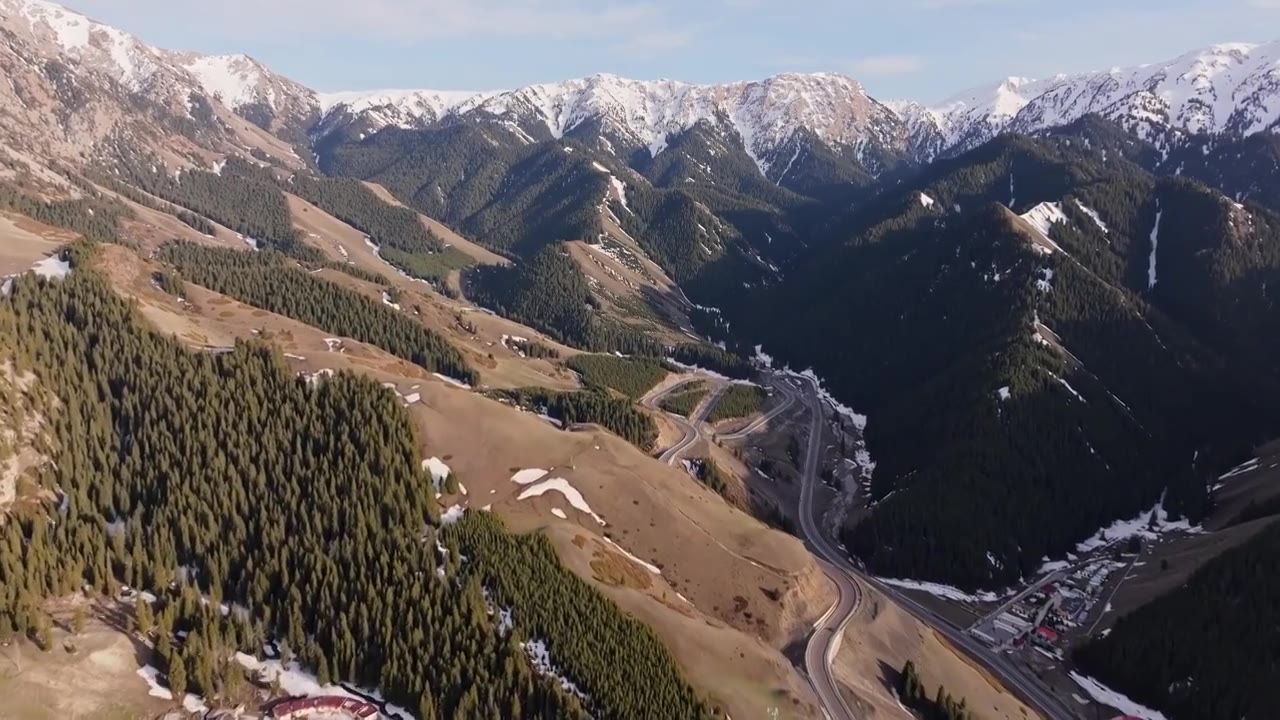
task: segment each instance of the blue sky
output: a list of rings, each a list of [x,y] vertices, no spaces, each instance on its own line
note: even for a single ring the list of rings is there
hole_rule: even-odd
[[[375,88],[498,89],[606,72],[632,77],[711,82],[758,78],[784,71],[837,71],[857,77],[875,97],[936,101],[960,90],[1011,75],[1040,76],[1165,60],[1199,46],[1231,41],[1263,42],[1280,38],[1280,0],[100,0],[62,0],[66,5],[165,47],[216,53],[245,52],[306,85],[325,91]]]

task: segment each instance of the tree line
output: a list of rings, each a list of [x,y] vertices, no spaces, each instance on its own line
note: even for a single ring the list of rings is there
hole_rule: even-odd
[[[162,247],[156,257],[178,269],[185,279],[259,308],[289,317],[332,333],[368,343],[424,368],[475,385],[480,378],[459,351],[442,336],[406,315],[379,302],[290,266],[283,256],[269,251],[253,253],[202,246],[175,240]]]
[[[492,397],[531,411],[542,413],[559,421],[567,429],[576,424],[597,424],[619,436],[646,452],[652,450],[657,440],[658,430],[653,418],[636,408],[630,400],[615,397],[606,392],[595,390],[563,392],[538,387],[509,390],[495,390],[490,393]]]

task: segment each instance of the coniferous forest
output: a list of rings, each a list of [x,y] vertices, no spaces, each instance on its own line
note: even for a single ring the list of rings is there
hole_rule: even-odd
[[[284,256],[268,251],[253,253],[206,247],[184,242],[171,242],[162,248],[157,257],[172,264],[190,281],[259,308],[286,316],[335,334],[369,343],[433,372],[438,372],[474,385],[480,379],[455,347],[436,332],[397,310],[291,266]]]
[[[63,282],[20,276],[0,306],[0,347],[57,399],[49,416],[54,456],[38,481],[60,498],[40,511],[13,517],[0,527],[0,633],[39,633],[47,624],[40,598],[77,591],[84,583],[111,594],[118,582],[157,591],[156,606],[140,600],[136,630],[156,637],[158,661],[171,686],[218,696],[233,689],[237,675],[226,671],[229,650],[259,653],[264,639],[276,638],[324,681],[341,680],[380,688],[388,699],[439,718],[705,717],[708,713],[657,638],[559,565],[546,538],[510,536],[492,515],[471,512],[455,525],[440,528],[430,479],[420,467],[411,425],[394,397],[372,381],[343,373],[317,382],[295,377],[275,352],[264,346],[241,344],[225,355],[193,352],[143,327],[134,310],[88,267],[92,249],[81,248],[74,254],[74,272]],[[544,640],[558,666],[584,691],[585,699],[561,691],[559,681],[536,674],[518,643],[526,638]],[[485,606],[486,589],[495,603],[512,608],[515,624],[505,635]],[[185,641],[173,641],[170,631],[188,630]],[[216,604],[240,608],[223,616]]]
[[[703,381],[696,381],[687,384],[677,391],[663,398],[659,406],[664,410],[685,417],[689,416],[709,393]]]
[[[729,419],[746,417],[760,411],[767,396],[763,389],[755,385],[733,384],[723,393],[708,416],[708,420],[713,423]]]
[[[641,332],[600,316],[598,305],[578,265],[557,245],[546,247],[524,262],[510,266],[485,266],[472,268],[465,276],[467,293],[471,299],[508,317],[547,333],[558,341],[595,352],[616,352],[654,356],[660,352],[660,346]]]
[[[670,370],[661,363],[647,358],[620,357],[612,355],[598,355],[580,354],[572,357],[566,362],[566,366],[578,373],[586,386],[616,390],[632,400],[636,400],[643,396],[669,374]]]
[[[492,391],[491,396],[528,410],[542,413],[561,422],[566,429],[575,424],[597,424],[621,437],[644,451],[652,450],[658,436],[658,429],[652,417],[637,408],[630,400],[612,396],[606,391],[595,389],[573,392],[561,392],[539,387]]]

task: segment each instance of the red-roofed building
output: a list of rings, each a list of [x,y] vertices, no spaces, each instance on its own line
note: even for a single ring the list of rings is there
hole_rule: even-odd
[[[299,698],[284,700],[271,708],[271,717],[275,720],[299,720],[315,715],[337,716],[351,718],[355,720],[374,720],[379,717],[379,711],[376,706],[362,700],[339,696],[323,696],[310,698]]]
[[[1038,626],[1035,631],[1038,639],[1051,644],[1055,644],[1059,641],[1059,636],[1058,632],[1046,626]]]

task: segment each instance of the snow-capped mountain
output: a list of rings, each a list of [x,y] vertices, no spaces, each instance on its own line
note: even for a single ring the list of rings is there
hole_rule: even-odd
[[[164,51],[166,59],[190,73],[208,95],[257,125],[291,141],[305,141],[306,131],[317,121],[320,108],[315,92],[272,71],[255,59],[242,54],[214,56],[193,53]]]
[[[251,148],[295,162],[292,151],[277,138],[305,141],[305,131],[319,114],[314,92],[274,73],[247,56],[208,56],[157,49],[128,33],[46,0],[0,0],[0,72],[10,81],[0,86],[0,139],[23,153],[86,160],[123,137],[153,148],[190,141],[213,151],[228,151],[227,142],[247,153]],[[234,121],[233,111],[262,128],[266,133]]]
[[[606,149],[624,155],[643,149],[653,158],[666,148],[670,138],[703,122],[734,130],[748,153],[766,175],[784,146],[800,129],[810,131],[820,140],[859,159],[886,148],[902,154],[908,151],[906,128],[893,111],[868,96],[859,82],[838,74],[783,74],[760,81],[713,85],[697,85],[667,80],[641,81],[603,74],[560,83],[535,85],[499,93],[445,93],[426,91],[355,93],[321,96],[324,114],[316,136],[322,136],[345,124],[360,123],[364,132],[374,132],[385,127],[422,128],[441,122],[471,119],[495,121],[517,130],[529,140],[552,139],[589,130],[598,133]]]
[[[1188,135],[1225,134],[1244,136],[1274,128],[1280,123],[1280,41],[1263,44],[1223,44],[1189,52],[1167,62],[1037,80],[1010,78],[994,85],[969,90],[930,108],[916,103],[890,103],[912,130],[913,143],[927,146],[941,136],[944,150],[959,151],[975,147],[1002,132],[1035,132],[1069,123],[1091,112],[1113,120],[1143,138],[1165,147]]]

